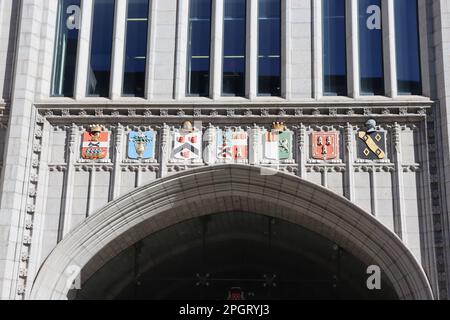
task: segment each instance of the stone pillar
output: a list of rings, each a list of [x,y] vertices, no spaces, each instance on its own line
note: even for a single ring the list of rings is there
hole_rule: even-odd
[[[211,77],[210,86],[210,98],[217,99],[221,97],[222,87],[222,80],[223,48],[223,22],[224,4],[223,0],[217,0],[212,2],[212,10],[211,47],[211,66],[210,71]]]
[[[355,159],[354,155],[354,151],[353,147],[355,142],[354,139],[354,133],[352,125],[348,122],[345,128],[345,133],[344,140],[345,149],[344,152],[346,153],[340,156],[345,156],[346,167],[346,171],[345,180],[346,181],[344,190],[346,198],[351,201],[355,201],[354,178],[354,168],[353,164]]]
[[[308,153],[306,141],[306,128],[302,123],[298,129],[297,128],[296,135],[297,133],[296,140],[297,147],[296,149],[297,155],[298,171],[297,175],[302,178],[306,180],[306,171],[307,153]]]
[[[79,43],[78,52],[76,73],[75,80],[75,86],[74,95],[76,100],[82,99],[86,97],[87,84],[89,71],[90,49],[90,45],[91,25],[93,10],[93,1],[89,0],[82,0],[81,7],[82,13],[81,24],[79,36]]]
[[[212,165],[215,164],[216,160],[216,154],[217,150],[216,143],[216,128],[211,124],[210,123],[207,129],[204,134],[204,138],[203,139],[206,144],[203,153],[203,158],[204,162],[208,165]]]
[[[121,176],[121,163],[123,159],[122,151],[123,149],[123,141],[124,129],[122,125],[118,124],[116,128],[115,143],[115,149],[114,147],[115,153],[113,159],[114,163],[113,167],[112,190],[112,199],[114,200],[120,196]],[[124,142],[127,144],[127,141]]]
[[[160,134],[161,134],[160,153],[160,163],[159,178],[165,177],[167,174],[167,163],[169,159],[170,155],[170,129],[168,125],[164,124],[161,129]]]
[[[253,127],[249,129],[249,164],[254,165],[256,165],[260,163],[261,154],[259,148],[261,144],[261,140],[260,129],[255,123]]]
[[[246,23],[247,27],[246,40],[246,84],[245,86],[246,96],[251,100],[257,97],[257,85],[258,81],[257,77],[258,71],[258,7],[258,0],[247,0],[247,19]]]
[[[360,75],[359,68],[358,25],[358,0],[346,0],[346,23],[347,37],[346,41],[347,45],[347,67],[348,81],[347,79],[349,96],[355,98],[360,95],[360,80],[359,82]]]
[[[175,70],[175,88],[174,97],[177,101],[181,99],[185,96],[186,90],[186,71],[187,55],[188,31],[189,9],[189,1],[182,0],[178,0],[178,5],[176,27],[177,28],[176,32],[175,63],[176,61]]]
[[[395,166],[394,179],[394,183],[393,187],[394,191],[394,229],[397,234],[402,240],[408,246],[405,206],[404,201],[405,194],[404,196],[403,173],[401,151],[401,128],[399,124],[395,122],[392,132],[392,139],[394,146],[394,162]]]
[[[114,25],[112,52],[111,84],[111,88],[110,93],[112,99],[116,99],[121,97],[122,93],[122,85],[124,70],[124,60],[126,29],[127,7],[127,0],[116,0],[115,4]]]
[[[382,0],[382,17],[384,61],[385,87],[385,91],[387,96],[392,97],[397,97],[397,81],[396,58],[395,26],[394,0]]]
[[[43,14],[42,2],[34,0],[22,0],[21,5],[21,23],[18,33],[16,59],[17,70],[15,71],[13,98],[11,102],[9,127],[6,135],[8,143],[7,142],[4,158],[4,165],[1,178],[2,184],[0,198],[0,232],[2,236],[0,240],[0,299],[23,299],[25,292],[31,284],[26,282],[26,270],[20,271],[21,252],[23,248],[28,248],[32,242],[32,234],[30,230],[25,231],[27,213],[28,189],[33,181],[38,182],[39,177],[31,172],[31,162],[33,151],[33,134],[37,114],[32,101],[35,94],[39,50],[35,44],[39,44]]]
[[[58,237],[58,241],[62,240],[62,239],[71,229],[71,212],[73,195],[74,177],[74,173],[75,169],[74,166],[77,160],[79,150],[78,146],[79,128],[73,123],[69,130],[68,142],[67,146],[67,164],[66,175],[64,180],[63,193],[63,199],[62,210],[61,214],[62,218]]]

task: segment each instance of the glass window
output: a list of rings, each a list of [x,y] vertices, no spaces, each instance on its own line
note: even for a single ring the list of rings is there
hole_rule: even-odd
[[[209,96],[210,65],[211,11],[211,0],[190,0],[189,27],[188,65],[187,86],[187,95],[205,96]]]
[[[58,9],[56,29],[56,36],[53,71],[52,77],[51,94],[53,96],[73,97],[74,93],[74,86],[76,63],[78,44],[78,40],[81,18],[80,0],[59,0],[58,5]]]
[[[222,90],[223,95],[244,96],[245,92],[246,47],[246,0],[224,0],[224,32],[223,37],[224,41],[223,46],[224,57],[223,64],[223,85]]]
[[[148,24],[149,0],[128,0],[126,31],[126,42],[124,67],[123,90],[123,94],[138,97],[144,97],[145,89],[146,64],[147,60],[147,46]]]
[[[346,37],[345,14],[345,0],[323,0],[323,59],[324,95],[347,95],[347,75],[346,52]]]
[[[281,96],[281,9],[281,0],[259,0],[259,15],[258,19],[259,29],[258,60],[258,94],[263,95]]]
[[[383,58],[382,29],[381,0],[359,0],[359,52],[360,74],[360,90],[362,95],[384,95],[384,75]]]
[[[422,94],[421,80],[420,55],[418,21],[418,5],[417,0],[394,0],[395,10],[395,22],[396,44],[397,77],[398,87],[398,93],[406,95],[418,95]]]
[[[112,47],[114,23],[115,0],[94,0],[91,40],[90,63],[88,73],[88,96],[109,97],[111,67]]]

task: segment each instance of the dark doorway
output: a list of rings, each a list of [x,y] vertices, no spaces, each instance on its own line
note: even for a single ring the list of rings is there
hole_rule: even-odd
[[[82,279],[81,290],[71,291],[69,297],[77,299],[202,299],[216,300],[241,299],[398,299],[395,293],[382,273],[381,290],[368,290],[366,283],[369,276],[366,272],[368,265],[361,262],[334,243],[317,234],[290,222],[262,215],[240,212],[227,212],[185,221],[153,234],[125,250],[106,264],[88,279]]]

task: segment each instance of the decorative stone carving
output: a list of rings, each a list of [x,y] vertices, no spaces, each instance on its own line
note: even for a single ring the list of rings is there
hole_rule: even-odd
[[[202,109],[198,108],[194,108],[193,112],[193,116],[196,117],[200,117],[202,114]]]
[[[399,114],[402,115],[406,115],[408,112],[408,108],[406,107],[400,107],[399,110]]]
[[[215,164],[216,160],[216,128],[210,123],[207,128],[204,134],[205,149],[203,153],[204,156],[204,160],[207,165],[210,165]]]
[[[262,138],[261,136],[262,144],[261,163],[293,163],[293,132],[287,129],[283,122],[274,122],[271,129],[262,131]]]
[[[171,145],[171,151],[170,162],[182,162],[197,163],[202,162],[202,132],[196,128],[192,126],[191,122],[185,121],[180,129],[173,129],[171,136],[172,140]]]
[[[338,109],[336,108],[330,108],[329,111],[329,115],[332,116],[337,116],[338,114]]]

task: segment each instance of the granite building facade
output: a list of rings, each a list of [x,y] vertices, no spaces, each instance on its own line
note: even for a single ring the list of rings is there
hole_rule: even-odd
[[[440,0],[133,0],[0,0],[0,236],[0,299],[127,298],[181,298],[194,294],[200,298],[232,296],[239,286],[237,296],[256,297],[376,298],[350,286],[348,279],[362,269],[361,279],[367,279],[365,266],[379,265],[385,289],[380,297],[407,299],[448,299],[450,281],[449,182],[450,151],[448,123],[449,66],[450,2]],[[257,253],[246,266],[261,276],[261,285],[247,285],[248,277],[232,273],[244,265],[231,250],[241,246]],[[171,278],[180,273],[160,274],[170,266],[183,263],[192,274],[190,281],[159,287],[152,277]],[[318,282],[298,295],[287,283],[301,283],[310,271]],[[285,264],[271,265],[269,259],[283,261],[289,255],[297,265],[319,266],[316,273],[307,268],[284,270]],[[207,259],[223,251],[226,272]],[[284,291],[263,292],[276,281]],[[328,258],[337,269],[327,270]],[[79,284],[78,290],[70,290],[74,280]],[[273,250],[263,249],[267,240]]]

